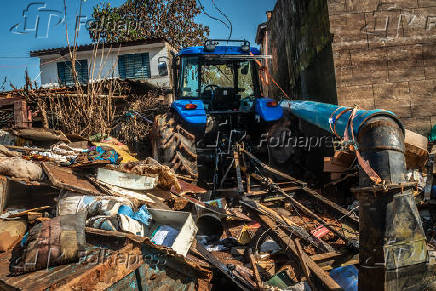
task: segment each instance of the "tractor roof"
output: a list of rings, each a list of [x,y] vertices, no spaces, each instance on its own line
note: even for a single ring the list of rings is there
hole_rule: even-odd
[[[210,52],[209,51],[205,51],[203,46],[199,46],[195,47],[190,47],[182,49],[179,53],[180,56],[187,55],[250,55],[250,53],[242,51],[240,46],[216,46],[215,50]],[[250,52],[254,55],[260,55],[260,53],[259,49],[255,48],[250,48]]]

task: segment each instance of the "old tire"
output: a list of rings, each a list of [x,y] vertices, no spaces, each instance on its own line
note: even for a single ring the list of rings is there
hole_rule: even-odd
[[[197,180],[198,176],[197,155],[196,151],[195,136],[182,127],[182,123],[174,113],[168,113],[156,116],[153,127],[152,145],[153,157],[155,159],[161,163],[173,168],[176,173],[187,175]]]

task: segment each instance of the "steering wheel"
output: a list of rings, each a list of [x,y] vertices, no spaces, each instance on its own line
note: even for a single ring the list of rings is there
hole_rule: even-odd
[[[221,88],[217,85],[213,84],[210,84],[206,86],[205,87],[203,90],[204,91],[209,90],[214,91],[218,88]],[[213,88],[215,89],[212,89]]]

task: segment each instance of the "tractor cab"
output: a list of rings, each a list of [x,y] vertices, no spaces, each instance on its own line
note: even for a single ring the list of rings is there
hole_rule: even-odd
[[[206,115],[246,113],[254,113],[257,109],[258,119],[262,118],[266,121],[280,120],[282,113],[281,109],[273,99],[262,98],[259,76],[259,67],[256,62],[263,58],[257,48],[251,48],[249,41],[225,40],[226,42],[238,42],[241,46],[216,46],[219,42],[224,40],[207,40],[203,46],[182,49],[176,57],[174,64],[175,87],[174,92],[176,101],[171,105],[187,123],[206,123]]]

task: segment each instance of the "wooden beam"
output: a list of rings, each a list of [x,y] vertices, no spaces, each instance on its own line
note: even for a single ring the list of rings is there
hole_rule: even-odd
[[[277,224],[265,215],[259,215],[260,221],[265,225],[271,229],[270,234],[276,239],[278,244],[283,248],[288,255],[295,256],[299,257],[299,253],[296,245],[289,235],[287,235],[284,231],[277,227]],[[301,255],[303,260],[306,262],[307,266],[314,275],[319,278],[328,290],[342,290],[335,280],[334,280],[305,253],[303,252]]]
[[[13,106],[15,101],[22,101],[26,100],[22,97],[11,97],[9,98],[0,98],[0,107],[9,106]]]
[[[13,103],[14,109],[14,126],[20,128],[31,127],[31,124],[30,124],[28,119],[27,104],[25,100],[18,100]]]
[[[255,277],[258,287],[258,288],[262,288],[263,287],[263,283],[260,276],[256,263],[256,260],[254,256],[251,252],[251,249],[249,249],[249,254],[250,262],[252,266]]]
[[[1,214],[6,207],[8,196],[9,191],[8,190],[8,179],[4,176],[0,176],[0,212]]]

